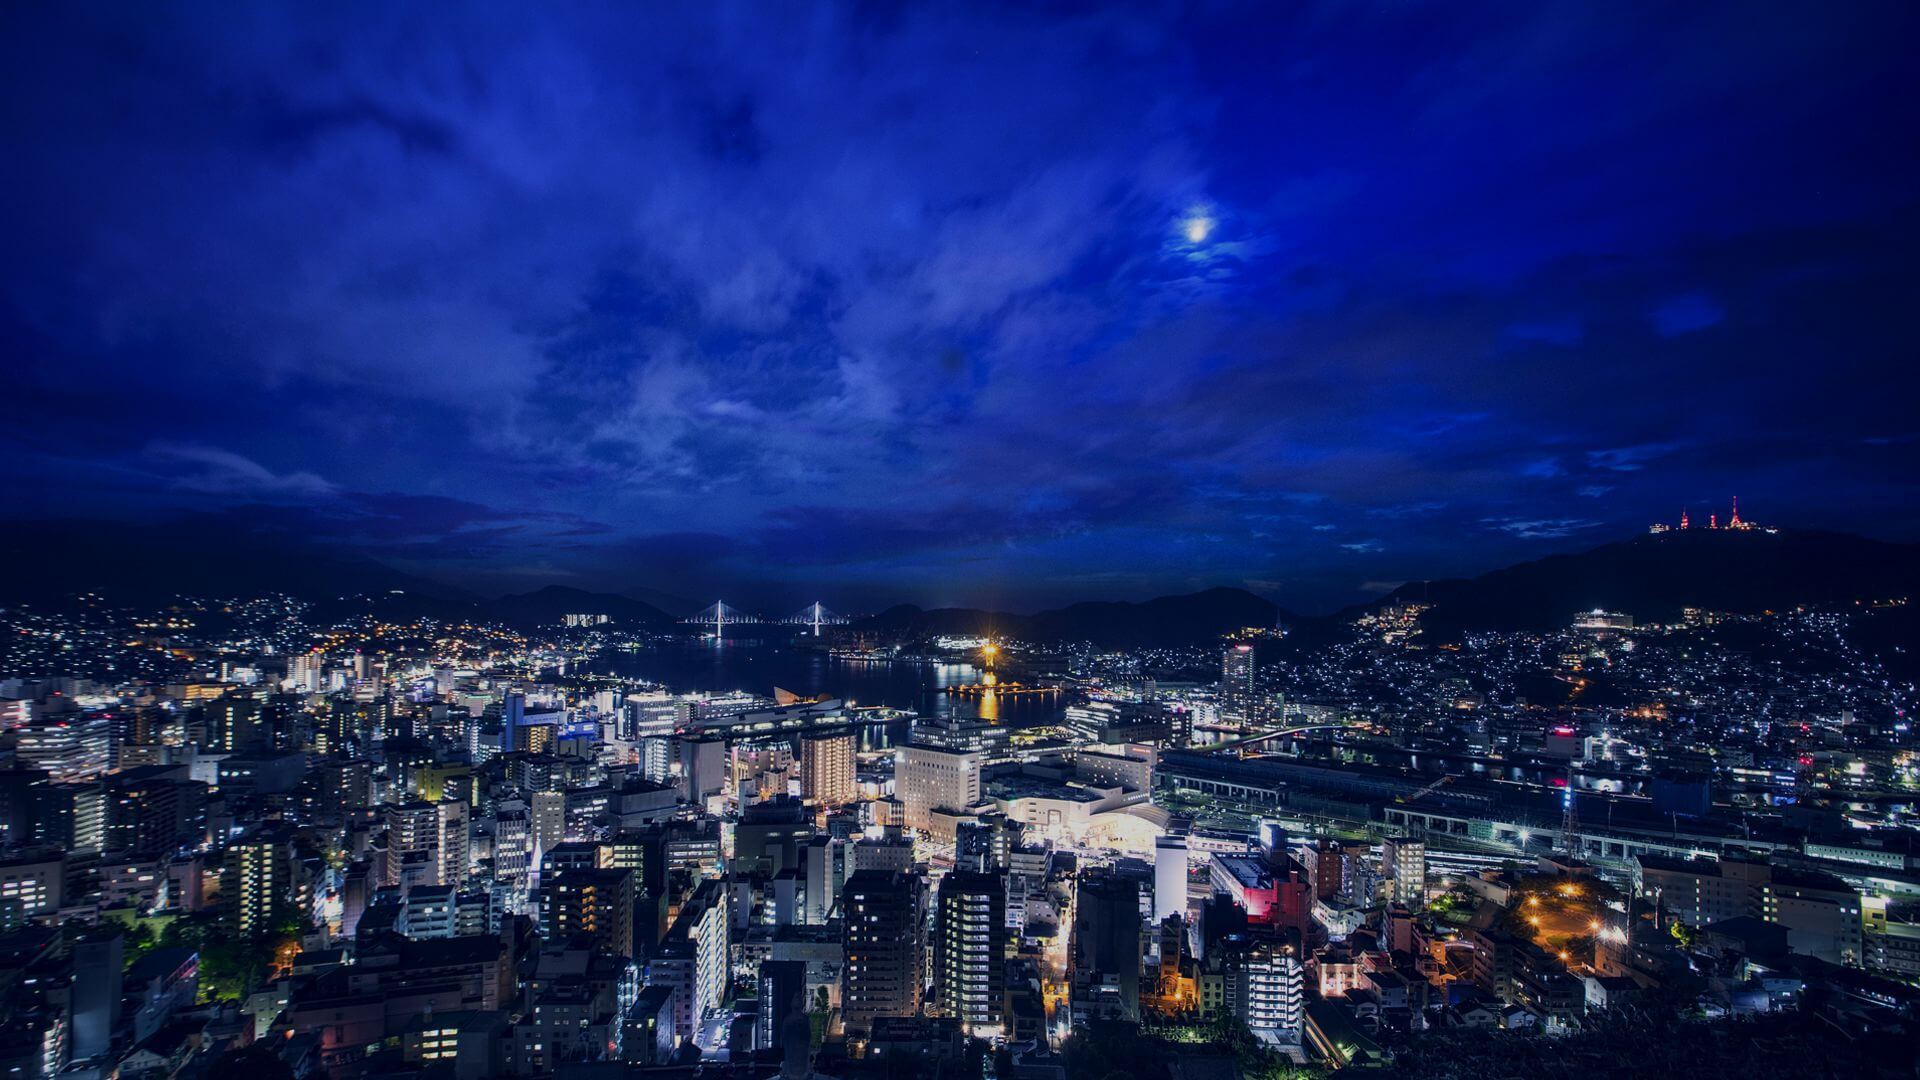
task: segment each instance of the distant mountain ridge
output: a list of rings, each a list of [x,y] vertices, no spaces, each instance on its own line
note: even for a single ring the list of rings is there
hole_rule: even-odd
[[[925,609],[903,604],[855,621],[852,629],[911,636],[998,634],[1036,641],[1089,641],[1118,648],[1195,644],[1244,627],[1286,626],[1303,649],[1339,631],[1338,623],[1387,604],[1421,602],[1432,605],[1421,621],[1431,636],[1441,639],[1476,630],[1549,630],[1565,626],[1579,612],[1600,608],[1627,612],[1642,622],[1672,619],[1685,607],[1744,613],[1920,594],[1920,544],[1891,543],[1831,532],[1692,529],[1638,537],[1575,553],[1525,562],[1472,578],[1409,583],[1376,601],[1327,616],[1302,617],[1246,590],[1225,587],[1140,602],[1084,602],[1027,615],[970,608]],[[91,590],[124,602],[159,602],[177,594],[231,597],[283,592],[314,602],[323,617],[370,611],[393,617],[481,618],[527,629],[556,625],[568,614],[605,615],[622,627],[666,630],[677,624],[686,606],[656,592],[643,599],[558,585],[491,599],[393,568],[371,558],[278,533],[221,532],[178,522],[134,524],[79,521],[0,522],[0,603],[52,603]]]
[[[217,597],[286,593],[313,602],[324,618],[371,610],[385,617],[476,618],[527,629],[558,625],[566,615],[604,615],[621,627],[666,630],[678,624],[681,615],[632,596],[557,585],[491,599],[394,569],[368,557],[302,541],[285,533],[225,532],[182,521],[138,524],[83,521],[35,521],[0,528],[0,603],[52,603],[90,590],[123,602],[162,602],[177,594]],[[1186,644],[1245,626],[1273,627],[1280,613],[1274,603],[1240,589],[1218,588],[1138,603],[1086,602],[1027,616],[963,608],[925,611],[907,604],[859,621],[856,627],[912,633],[1006,634],[1034,640],[1085,640],[1118,646]],[[649,591],[649,597],[671,605],[670,594]]]
[[[169,523],[145,525],[66,520],[37,522],[0,530],[0,603],[52,603],[78,593],[95,592],[123,602],[158,603],[178,594],[231,598],[282,592],[314,603],[324,617],[369,610],[396,617],[479,618],[524,628],[558,624],[566,614],[604,614],[623,626],[655,628],[670,626],[678,620],[651,604],[624,596],[553,585],[531,592],[487,599],[443,583],[397,570],[371,558],[270,533],[225,532]]]
[[[675,617],[648,603],[617,594],[595,592],[559,585],[550,585],[533,592],[507,596],[478,605],[481,610],[499,622],[517,626],[538,626],[559,624],[566,615],[605,615],[614,623],[627,627],[661,628],[678,622]]]
[[[404,593],[458,606],[478,599],[466,591],[400,571],[364,555],[293,541],[279,534],[220,530],[189,520],[136,523],[70,520],[7,523],[0,531],[0,602],[47,602],[76,593],[93,591],[119,599],[142,602],[162,600],[175,594],[228,597],[284,593],[315,601],[353,594]]]
[[[900,605],[854,623],[854,629],[923,635],[1006,636],[1032,641],[1085,641],[1118,646],[1170,646],[1194,643],[1247,627],[1272,628],[1283,614],[1273,602],[1241,589],[1221,587],[1185,595],[1160,597],[1144,602],[1084,602],[1027,616],[969,608],[923,609],[913,605]]]
[[[1692,529],[1642,536],[1588,550],[1519,564],[1472,578],[1409,583],[1376,602],[1342,613],[1350,616],[1388,604],[1425,603],[1433,606],[1422,617],[1422,627],[1442,638],[1473,630],[1537,631],[1565,627],[1576,614],[1597,608],[1628,613],[1640,622],[1672,620],[1685,608],[1748,614],[1812,604],[1836,604],[1911,596],[1920,589],[1920,545],[1885,542],[1845,534],[1783,529],[1777,532]]]

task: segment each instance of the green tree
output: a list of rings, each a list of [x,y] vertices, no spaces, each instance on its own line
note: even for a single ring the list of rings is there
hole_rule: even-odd
[[[135,920],[126,928],[123,944],[123,953],[125,965],[130,968],[140,959],[157,947],[158,939],[150,924],[141,920]]]

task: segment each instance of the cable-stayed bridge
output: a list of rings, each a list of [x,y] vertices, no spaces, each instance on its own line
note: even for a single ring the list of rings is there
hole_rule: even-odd
[[[784,618],[771,619],[737,608],[722,601],[718,601],[680,620],[683,625],[696,625],[706,628],[715,636],[723,635],[727,627],[738,626],[782,625],[809,627],[814,636],[818,636],[824,626],[844,625],[852,621],[817,601]]]
[[[716,602],[681,620],[683,624],[709,627],[715,636],[723,636],[726,626],[757,625],[766,622],[761,617],[734,607],[722,601]]]

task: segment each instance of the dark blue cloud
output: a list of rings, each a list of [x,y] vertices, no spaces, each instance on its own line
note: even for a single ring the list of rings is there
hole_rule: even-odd
[[[1,17],[0,345],[13,420],[0,473],[27,514],[208,510],[316,535],[488,587],[537,580],[700,593],[738,582],[767,594],[1023,604],[1240,581],[1307,609],[1600,538],[1740,492],[1753,516],[1910,536],[1920,532],[1908,314],[1920,225],[1908,6],[1544,5],[1515,9],[1327,4],[1054,9],[849,5],[395,7],[15,7]]]

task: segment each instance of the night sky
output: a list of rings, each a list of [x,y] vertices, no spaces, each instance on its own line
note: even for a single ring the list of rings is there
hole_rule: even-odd
[[[1377,3],[1143,5],[1097,14],[1073,5],[806,2],[742,4],[8,4],[0,18],[0,364],[6,404],[0,467],[10,517],[194,518],[228,530],[289,530],[487,592],[558,584],[857,609],[895,600],[1015,607],[1243,585],[1298,610],[1325,610],[1418,578],[1466,573],[1629,536],[1689,505],[1700,520],[1738,494],[1748,518],[1908,540],[1920,535],[1920,389],[1913,322],[1920,313],[1920,93],[1913,3]]]

